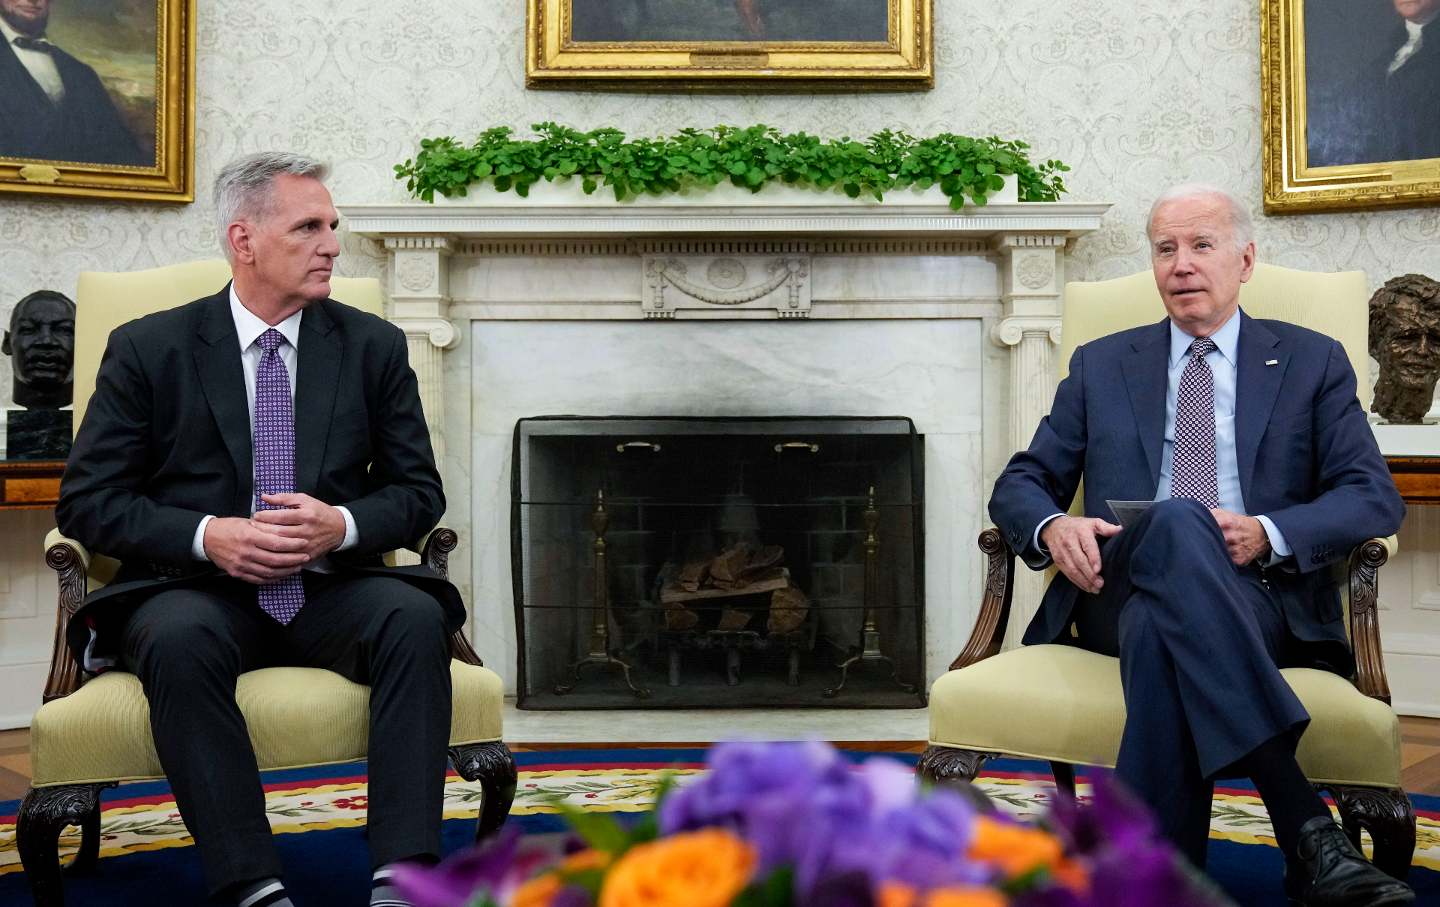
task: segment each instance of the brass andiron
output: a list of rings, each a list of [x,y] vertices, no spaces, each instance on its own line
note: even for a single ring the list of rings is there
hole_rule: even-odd
[[[557,683],[553,689],[558,696],[571,692],[580,679],[582,666],[591,665],[613,665],[621,668],[626,685],[637,698],[649,698],[650,690],[635,686],[630,675],[632,666],[611,653],[609,643],[608,578],[605,534],[608,528],[609,516],[605,509],[603,490],[597,491],[595,508],[591,516],[592,527],[595,534],[594,548],[594,602],[592,612],[592,623],[587,654],[571,665],[572,679],[570,683]]]
[[[875,605],[879,593],[878,557],[880,545],[877,532],[879,512],[876,506],[876,490],[872,485],[869,489],[867,507],[863,514],[866,529],[865,550],[864,616],[860,645],[853,655],[838,666],[841,672],[840,682],[836,687],[824,690],[822,695],[826,698],[835,698],[847,683],[849,667],[861,662],[882,662],[890,666],[890,678],[907,693],[915,692],[916,687],[899,680],[894,660],[882,653],[880,643],[881,637],[875,618]]]

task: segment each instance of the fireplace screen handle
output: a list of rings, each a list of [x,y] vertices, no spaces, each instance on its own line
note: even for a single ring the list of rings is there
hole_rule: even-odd
[[[798,441],[792,441],[788,442],[778,443],[774,445],[774,452],[780,453],[787,449],[805,449],[813,454],[819,452],[820,446],[814,443]]]
[[[663,447],[660,444],[647,441],[633,441],[615,444],[617,452],[622,453],[626,452],[629,448],[647,448],[655,453],[659,453]]]

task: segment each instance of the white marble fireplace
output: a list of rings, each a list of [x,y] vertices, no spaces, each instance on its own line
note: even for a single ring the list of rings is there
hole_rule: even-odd
[[[445,522],[462,534],[453,574],[471,607],[475,648],[513,692],[516,660],[510,546],[512,436],[517,418],[542,415],[909,416],[926,439],[926,679],[942,674],[968,637],[978,603],[983,567],[973,541],[983,525],[989,481],[1048,406],[1067,243],[1098,226],[1107,205],[1001,203],[957,214],[929,201],[862,205],[815,195],[704,204],[675,199],[623,205],[594,200],[504,203],[488,191],[482,204],[341,206],[351,232],[384,243],[392,320],[405,329],[437,450],[442,456],[449,506]],[[1023,586],[1017,602],[1023,620],[1037,599]]]

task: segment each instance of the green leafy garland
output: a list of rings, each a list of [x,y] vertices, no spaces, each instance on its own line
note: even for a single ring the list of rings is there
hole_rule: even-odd
[[[416,197],[432,203],[436,192],[446,197],[466,196],[469,185],[491,180],[497,192],[513,190],[524,198],[536,182],[578,177],[586,194],[608,185],[617,199],[679,192],[690,186],[714,186],[725,180],[756,193],[769,181],[828,190],[838,185],[852,199],[866,194],[882,201],[884,192],[913,186],[922,190],[938,184],[956,211],[966,203],[985,205],[987,193],[1001,189],[1003,175],[1016,174],[1021,201],[1055,201],[1066,191],[1060,174],[1070,169],[1058,160],[1031,163],[1025,142],[942,134],[921,140],[900,131],[884,130],[861,142],[847,138],[825,140],[803,133],[784,133],[765,125],[684,130],[672,137],[628,139],[619,129],[605,128],[583,132],[548,122],[533,125],[539,139],[516,139],[510,126],[487,129],[468,147],[450,137],[422,139],[419,155],[395,167],[396,175]]]

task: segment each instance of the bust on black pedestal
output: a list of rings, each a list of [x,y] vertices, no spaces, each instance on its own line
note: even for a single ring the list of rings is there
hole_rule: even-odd
[[[23,297],[13,308],[0,350],[13,360],[13,403],[24,408],[7,412],[6,458],[32,460],[65,459],[69,454],[71,438],[71,413],[64,408],[72,403],[75,305],[68,297],[56,291],[40,290]]]

